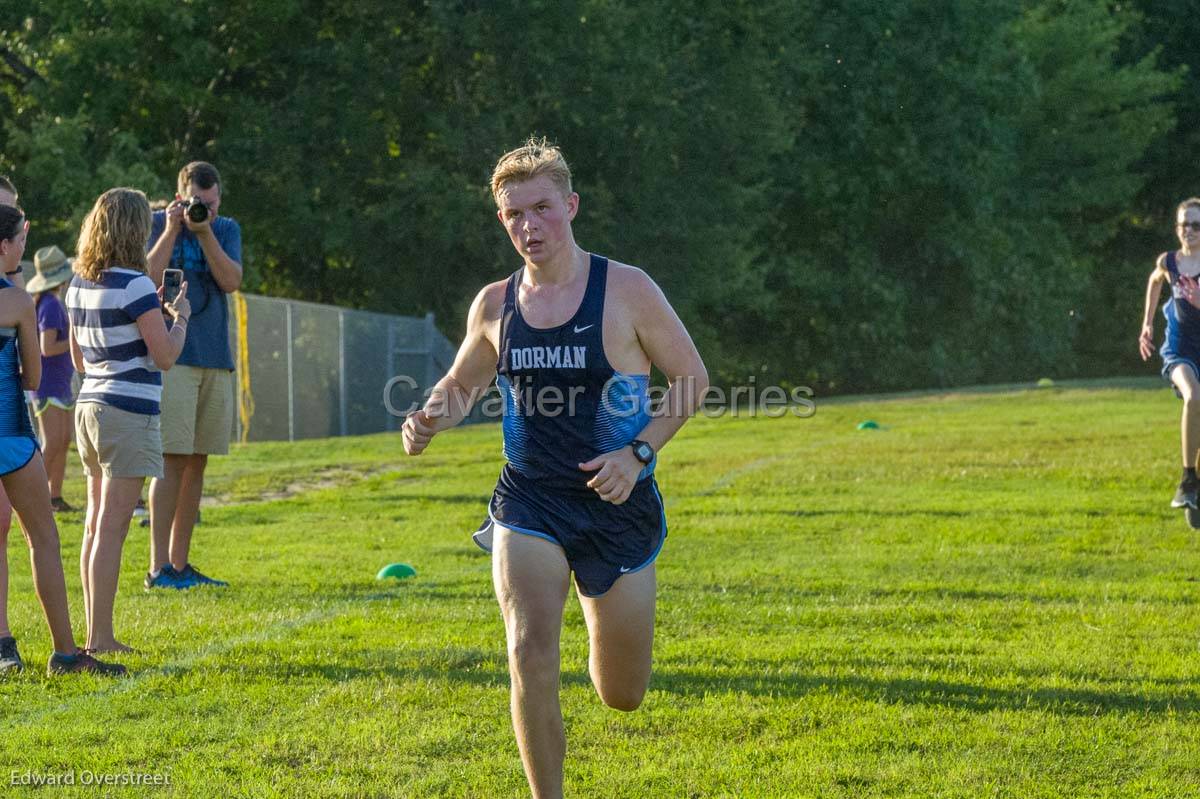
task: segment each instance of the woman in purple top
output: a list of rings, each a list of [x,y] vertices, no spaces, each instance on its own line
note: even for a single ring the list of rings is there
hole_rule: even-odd
[[[62,498],[62,487],[65,471],[67,450],[71,439],[74,401],[71,383],[74,371],[69,350],[69,323],[65,309],[58,295],[59,290],[73,275],[70,261],[57,246],[39,249],[34,258],[36,275],[28,281],[26,289],[35,299],[42,363],[42,381],[35,394],[34,410],[38,421],[52,504],[55,511],[73,510]]]

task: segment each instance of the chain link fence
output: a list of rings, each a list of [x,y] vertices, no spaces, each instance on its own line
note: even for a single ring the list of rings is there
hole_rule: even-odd
[[[230,339],[237,368],[233,387],[235,412],[231,440],[260,441],[295,440],[398,430],[404,415],[451,366],[457,348],[437,330],[432,313],[423,318],[404,317],[254,295],[235,295],[230,304]]]

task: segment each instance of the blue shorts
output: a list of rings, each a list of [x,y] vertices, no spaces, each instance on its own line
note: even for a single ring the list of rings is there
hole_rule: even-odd
[[[0,436],[0,476],[18,471],[30,462],[38,449],[37,441],[30,436]]]
[[[1168,316],[1168,324],[1159,353],[1163,361],[1161,376],[1173,386],[1172,373],[1176,366],[1183,365],[1189,367],[1196,376],[1200,379],[1200,348],[1194,328],[1183,329]],[[1176,394],[1180,395],[1177,387]]]
[[[1176,366],[1182,365],[1188,367],[1199,380],[1200,378],[1200,368],[1197,367],[1196,362],[1191,359],[1179,357],[1174,357],[1168,360],[1165,356],[1164,359],[1164,364],[1161,371],[1161,375],[1172,387],[1177,398],[1182,399],[1182,395],[1178,387],[1176,387],[1172,378],[1172,373]]]
[[[562,548],[581,594],[592,597],[604,595],[623,574],[637,572],[654,562],[666,538],[667,528],[663,505],[653,475],[641,480],[624,503],[617,505],[604,501],[591,491],[577,495],[547,490],[506,464],[501,474],[489,506],[489,517],[475,537],[476,543],[487,551],[491,525],[496,524],[517,532],[551,541]]]

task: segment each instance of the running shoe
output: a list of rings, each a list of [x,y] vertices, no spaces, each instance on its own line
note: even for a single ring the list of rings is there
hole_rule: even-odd
[[[10,636],[8,637],[0,638],[0,674],[7,672],[19,672],[23,670],[23,662],[19,654],[15,638]]]
[[[136,506],[133,512],[133,517],[143,517],[148,516],[148,512],[144,498],[139,498]]]
[[[228,586],[228,582],[212,578],[205,575],[196,569],[188,562],[179,574],[183,579],[191,580],[193,585],[209,585],[217,587],[221,587]]]
[[[69,504],[60,496],[51,498],[51,507],[54,512],[72,512],[76,509]]]
[[[1176,508],[1180,508],[1187,507],[1196,508],[1200,507],[1197,497],[1198,489],[1200,489],[1200,480],[1192,478],[1185,477],[1180,483],[1174,497],[1171,502],[1171,507]]]
[[[56,653],[51,656],[48,662],[47,669],[48,676],[76,673],[89,673],[104,676],[120,677],[127,675],[128,671],[125,666],[113,663],[108,663],[98,660],[80,649],[74,656],[62,656]]]
[[[190,588],[198,584],[196,580],[187,578],[169,563],[164,565],[157,576],[147,573],[144,579],[144,586],[147,591],[157,588],[169,588],[179,590]]]

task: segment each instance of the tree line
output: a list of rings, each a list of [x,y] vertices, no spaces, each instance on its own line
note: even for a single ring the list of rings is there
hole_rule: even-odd
[[[576,236],[588,248],[644,267],[658,280],[686,321],[718,382],[770,381],[835,393],[1089,375],[1154,372],[1135,356],[1142,286],[1157,253],[1171,246],[1174,203],[1200,192],[1192,155],[1197,148],[1196,14],[1179,1],[1008,0],[722,0],[618,2],[614,0],[445,1],[317,0],[146,3],[87,0],[6,2],[8,24],[0,34],[0,171],[13,176],[33,224],[30,245],[73,247],[80,220],[98,193],[116,184],[140,187],[153,198],[171,196],[178,166],[194,158],[215,162],[226,182],[223,209],[243,224],[247,290],[401,314],[435,312],[445,333],[457,337],[474,290],[517,267],[486,187],[494,159],[532,134],[547,135],[566,151],[582,201]]]

